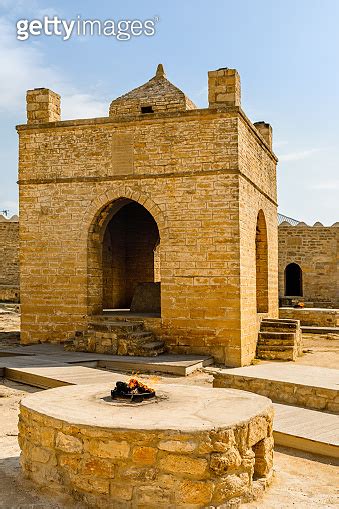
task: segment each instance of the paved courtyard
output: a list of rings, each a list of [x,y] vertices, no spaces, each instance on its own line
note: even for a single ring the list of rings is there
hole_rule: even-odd
[[[277,446],[275,452],[275,469],[276,475],[273,484],[261,501],[243,505],[243,507],[264,509],[281,508],[333,508],[339,505],[339,492],[335,490],[335,479],[339,466],[331,459]],[[67,498],[56,498],[40,492],[27,480],[22,479],[19,464],[20,451],[17,439],[17,422],[19,401],[22,397],[39,389],[2,379],[0,390],[0,509],[9,509],[28,508],[33,509],[80,509],[80,506]],[[305,335],[304,350],[310,350],[301,357],[298,363],[327,367],[334,367],[334,357],[338,355],[339,340],[309,335]],[[2,344],[6,343],[10,346],[17,344],[20,317],[16,314],[1,314],[0,319],[0,339]],[[160,374],[156,377],[158,382],[208,386],[212,385],[212,376],[200,370],[186,377]],[[154,375],[141,375],[147,381],[154,380]]]

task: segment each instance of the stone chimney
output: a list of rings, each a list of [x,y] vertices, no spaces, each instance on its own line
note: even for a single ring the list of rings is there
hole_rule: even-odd
[[[240,107],[241,101],[241,94],[240,77],[236,69],[221,68],[217,70],[208,72],[208,91],[209,107],[214,108],[222,106],[235,106]]]
[[[27,124],[34,124],[51,122],[60,121],[61,117],[60,108],[60,96],[51,90],[44,88],[37,88],[33,90],[28,90],[26,95],[27,113]]]
[[[271,149],[272,149],[272,129],[271,125],[263,121],[259,121],[261,122],[255,122],[254,125],[258,131],[265,140]]]

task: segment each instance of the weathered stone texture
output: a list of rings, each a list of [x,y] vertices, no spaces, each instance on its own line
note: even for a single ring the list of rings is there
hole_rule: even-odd
[[[339,402],[338,391],[333,389],[316,387],[304,385],[299,385],[288,382],[266,380],[262,378],[253,378],[246,376],[240,376],[229,374],[225,372],[214,372],[213,387],[230,388],[244,390],[265,396],[271,398],[273,401],[292,405],[301,406],[317,410],[321,410],[338,413],[339,409]]]
[[[60,96],[51,90],[44,88],[38,88],[36,89],[27,91],[27,123],[37,124],[42,123],[60,121]]]
[[[110,108],[109,115],[113,117],[123,115],[141,115],[154,112],[181,111],[196,109],[195,105],[181,90],[176,87],[167,79],[161,64],[159,64],[156,75],[145,84],[112,101]]]
[[[210,431],[180,432],[168,430],[146,430],[103,429],[87,426],[72,425],[46,415],[39,414],[22,404],[19,423],[19,441],[21,449],[21,465],[26,476],[45,489],[52,489],[54,493],[66,493],[92,508],[121,507],[126,509],[134,507],[169,508],[239,507],[241,503],[259,497],[271,480],[273,471],[272,408],[236,426]]]
[[[9,220],[0,215],[0,301],[10,301],[19,302],[19,225],[17,216],[14,216]]]
[[[157,263],[154,267],[153,278],[161,281],[161,318],[160,337],[172,352],[211,354],[219,361],[235,366],[249,363],[254,358],[259,318],[256,305],[256,269],[255,246],[257,215],[261,209],[266,221],[268,248],[268,314],[277,316],[277,297],[276,160],[265,141],[238,106],[199,110],[175,107],[144,115],[132,108],[127,116],[120,100],[118,113],[111,110],[111,118],[59,122],[52,124],[19,126],[20,144],[19,178],[20,186],[22,266],[22,342],[27,343],[42,341],[63,341],[72,337],[76,330],[85,330],[88,319],[102,309],[102,275],[100,271],[101,228],[106,225],[119,199],[132,200],[143,206],[155,219],[161,236]],[[118,135],[128,136],[133,142],[133,157],[129,156],[129,174],[120,175],[112,161],[112,139]],[[166,93],[154,92],[148,97],[167,101]],[[126,99],[126,108],[130,107],[129,95]]]
[[[291,263],[295,263],[299,265],[302,271],[302,283],[303,293],[302,298],[307,306],[320,307],[326,307],[339,308],[339,227],[337,223],[330,227],[325,227],[321,225],[308,226],[304,224],[293,226],[284,223],[279,226],[279,296],[282,300],[285,296],[285,270],[287,265]]]
[[[279,310],[279,314],[280,318],[285,319],[292,319],[299,320],[302,325],[308,326],[331,327],[339,327],[339,313],[338,309],[307,308],[303,308],[281,307]]]

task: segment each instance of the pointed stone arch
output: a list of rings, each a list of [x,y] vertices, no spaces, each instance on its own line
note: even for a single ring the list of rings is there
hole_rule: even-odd
[[[257,313],[264,313],[268,312],[268,245],[266,221],[264,213],[262,209],[260,209],[257,218],[255,243],[256,251],[256,293]]]
[[[87,315],[94,315],[102,312],[104,304],[108,302],[107,297],[104,293],[104,280],[112,276],[104,275],[104,256],[105,258],[104,246],[107,246],[107,226],[112,224],[112,220],[118,215],[122,213],[122,209],[127,205],[133,205],[142,212],[145,221],[147,219],[150,226],[154,222],[152,232],[154,243],[149,248],[152,252],[152,257],[155,245],[159,244],[159,239],[155,239],[157,231],[160,239],[166,236],[166,223],[163,215],[159,207],[147,196],[126,186],[123,186],[118,189],[108,191],[102,194],[93,201],[87,211],[84,221],[87,225],[86,229],[88,233],[87,242]],[[152,270],[154,270],[154,259],[146,265],[152,265]],[[121,302],[125,302],[122,298]]]

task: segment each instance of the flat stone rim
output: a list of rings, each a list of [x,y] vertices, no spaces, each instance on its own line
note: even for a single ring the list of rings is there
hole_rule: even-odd
[[[80,427],[94,427],[107,430],[152,431],[161,431],[200,432],[230,428],[240,425],[249,421],[254,417],[273,411],[273,406],[271,400],[263,396],[248,392],[234,389],[191,386],[175,384],[156,384],[155,390],[168,396],[159,402],[149,405],[127,406],[113,405],[105,402],[100,399],[110,394],[112,384],[98,384],[66,386],[52,389],[42,392],[31,394],[21,401],[21,406],[40,415]]]

